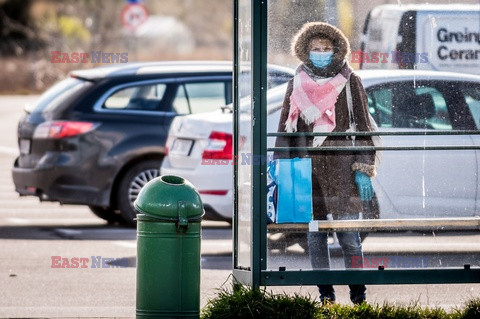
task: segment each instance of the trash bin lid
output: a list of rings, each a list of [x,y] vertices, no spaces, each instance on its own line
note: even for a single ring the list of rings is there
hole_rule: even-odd
[[[187,180],[181,177],[170,175],[165,175],[153,179],[146,184],[141,190],[133,205],[138,212],[148,216],[163,219],[161,220],[176,222],[179,216],[179,206],[183,210],[182,215],[191,221],[200,220],[203,215],[203,205],[199,194],[194,186]]]

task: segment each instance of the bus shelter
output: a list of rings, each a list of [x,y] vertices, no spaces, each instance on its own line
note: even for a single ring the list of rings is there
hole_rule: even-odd
[[[312,285],[327,284],[391,284],[480,283],[480,251],[475,241],[480,233],[480,203],[476,196],[479,184],[477,179],[467,183],[467,176],[478,175],[479,162],[468,162],[480,154],[479,129],[460,129],[444,126],[405,129],[380,122],[376,132],[278,133],[278,114],[283,101],[283,94],[273,90],[267,74],[267,64],[282,64],[295,68],[298,63],[289,53],[292,35],[304,22],[326,20],[325,11],[313,1],[234,0],[234,154],[236,161],[234,168],[234,236],[233,276],[239,283],[255,287],[262,286]],[[336,220],[331,218],[305,223],[267,223],[267,168],[274,152],[285,150],[274,145],[279,136],[302,136],[382,136],[384,146],[352,146],[347,149],[329,149],[304,146],[303,149],[313,153],[329,151],[339,153],[374,150],[383,152],[383,158],[373,182],[378,213],[372,218],[364,218],[348,220]],[[309,261],[306,237],[308,232],[328,232],[330,251],[339,250],[334,232],[357,231],[368,237],[363,241],[364,257],[358,267],[345,268],[342,262],[331,264],[329,269],[314,269]],[[367,91],[370,113],[375,112],[373,98],[388,99],[390,91]],[[414,92],[432,95],[435,102],[439,97],[418,79],[413,79]],[[455,161],[455,167],[438,167],[440,160],[445,158]],[[392,176],[392,168],[402,168],[398,176]],[[433,137],[444,137],[438,142],[430,142]],[[416,168],[422,173],[411,177]],[[445,172],[455,169],[455,173],[450,175]],[[412,137],[417,143],[407,143]],[[339,18],[329,20],[334,22],[343,20]]]

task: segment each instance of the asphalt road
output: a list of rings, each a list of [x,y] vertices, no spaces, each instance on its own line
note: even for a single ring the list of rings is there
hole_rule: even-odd
[[[94,216],[87,208],[76,206],[61,206],[55,203],[40,203],[36,198],[18,197],[14,190],[11,178],[10,169],[17,153],[16,138],[16,123],[23,113],[23,104],[33,101],[34,97],[0,97],[0,192],[0,317],[135,317],[136,230],[118,226],[110,226]],[[371,234],[364,242],[365,259],[374,267],[374,261],[383,258],[390,263],[387,267],[405,266],[414,267],[435,267],[462,266],[467,263],[474,267],[480,267],[480,234],[476,232],[426,234],[417,233],[395,234]],[[221,287],[229,288],[231,281],[231,231],[228,224],[219,222],[203,222],[201,289],[201,306],[205,306],[209,299],[213,298]],[[474,297],[480,297],[480,284],[463,284],[459,285],[389,285],[368,287],[368,301],[374,303],[414,303],[451,309]],[[282,266],[292,269],[309,269],[308,257],[297,243],[286,250],[270,250],[268,257],[268,267],[272,269]],[[66,258],[90,258],[87,268],[53,268],[55,256]],[[298,293],[318,297],[316,287],[268,287],[275,292]],[[113,265],[120,260],[124,267],[92,268],[92,256],[117,259],[117,261],[107,261],[105,265]],[[332,268],[343,268],[341,253],[333,244],[332,255]],[[340,303],[349,303],[347,286],[337,287],[337,298]]]

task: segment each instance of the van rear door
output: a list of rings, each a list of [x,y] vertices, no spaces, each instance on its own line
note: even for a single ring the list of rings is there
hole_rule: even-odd
[[[362,42],[362,51],[364,59],[360,65],[361,69],[398,69],[398,64],[391,63],[391,52],[397,50],[397,42],[400,37],[398,36],[400,23],[405,12],[397,6],[391,5],[384,5],[372,9],[365,22],[364,31]],[[369,61],[369,59],[373,53],[380,54],[380,53],[389,55],[386,63]],[[354,56],[352,53],[352,62],[354,62]]]

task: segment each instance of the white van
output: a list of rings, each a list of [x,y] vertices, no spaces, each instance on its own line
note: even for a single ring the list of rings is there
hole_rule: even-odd
[[[413,69],[452,71],[467,73],[480,74],[480,5],[453,4],[437,5],[426,4],[418,5],[380,5],[371,10],[365,21],[361,47],[361,51],[352,51],[352,63],[359,63],[361,69]]]

